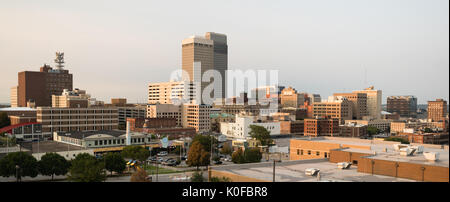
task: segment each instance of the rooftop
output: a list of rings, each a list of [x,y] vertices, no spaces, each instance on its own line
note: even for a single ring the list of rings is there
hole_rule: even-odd
[[[339,182],[415,182],[413,180],[398,178],[388,176],[374,175],[357,172],[357,167],[351,167],[345,170],[339,169],[335,163],[331,163],[326,159],[315,159],[311,160],[287,161],[276,164],[276,176],[275,178],[276,182],[317,182],[318,180],[316,176],[309,176],[305,174],[305,170],[309,168],[315,168],[320,170],[321,182],[328,182],[332,181]],[[213,170],[221,171],[257,179],[271,182],[273,179],[273,162],[265,162],[263,163],[258,163],[223,166],[217,167],[213,167]]]
[[[25,107],[10,107],[6,108],[0,108],[0,111],[36,111],[36,109]]]
[[[104,131],[106,130],[102,131],[93,131],[79,132],[79,131],[67,133],[63,132],[58,134],[61,136],[66,136],[68,133],[70,137],[78,139],[89,138],[87,137],[94,136],[103,138],[110,137],[116,137],[125,136],[127,131],[113,130]],[[130,133],[132,136],[137,135],[144,135],[141,133],[132,132]]]
[[[387,160],[394,161],[405,162],[409,162],[419,164],[434,165],[436,166],[449,167],[449,151],[448,146],[435,145],[421,144],[412,144],[412,146],[417,145],[425,146],[423,152],[432,152],[439,153],[439,160],[435,161],[430,161],[426,160],[423,154],[418,154],[416,153],[412,156],[402,156],[399,152],[394,150],[394,144],[400,144],[399,142],[395,142],[378,140],[369,140],[353,138],[326,137],[321,137],[312,139],[304,138],[297,138],[297,139],[321,142],[340,144],[341,146],[346,145],[366,146],[370,146],[370,150],[348,148],[341,151],[349,151],[359,153],[365,153],[370,154],[368,158]]]

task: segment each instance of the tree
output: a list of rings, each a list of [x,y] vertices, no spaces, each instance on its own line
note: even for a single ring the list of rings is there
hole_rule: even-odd
[[[240,164],[245,163],[245,160],[244,153],[240,147],[239,149],[232,154],[232,159],[233,163]]]
[[[70,165],[68,161],[62,156],[58,154],[54,153],[46,153],[46,154],[42,156],[40,161],[38,163],[38,169],[39,171],[42,175],[51,176],[53,182],[54,176],[55,175],[65,175],[70,167]]]
[[[231,144],[224,144],[223,147],[220,152],[223,154],[227,155],[231,155],[233,153]]]
[[[398,137],[391,137],[383,139],[386,141],[391,141],[400,142],[402,144],[409,144],[409,141],[405,139]]]
[[[131,182],[150,182],[149,178],[148,180],[148,175],[146,171],[143,169],[139,167],[137,167],[137,171],[133,173],[130,179]]]
[[[211,151],[211,143],[216,145],[218,144],[218,140],[214,137],[209,135],[202,135],[198,134],[193,138],[192,143],[196,142],[200,142],[203,147],[206,151]]]
[[[126,162],[120,153],[114,153],[110,152],[112,153],[107,153],[104,157],[105,165],[105,169],[111,172],[111,176],[113,171],[117,173],[122,173],[126,168]]]
[[[188,152],[188,160],[186,163],[190,166],[196,166],[198,171],[199,167],[200,166],[205,166],[209,165],[210,161],[210,153],[206,151],[205,150],[203,146],[200,142],[196,141],[191,146]]]
[[[9,126],[11,123],[9,118],[7,114],[8,113],[2,112],[0,112],[0,129],[4,127]]]
[[[31,155],[25,152],[12,152],[14,153],[10,153],[6,156],[1,159],[0,160],[0,175],[4,177],[15,176],[20,180],[22,176],[29,176],[35,178],[38,174],[38,164],[36,159]],[[19,174],[20,175],[16,176],[17,169],[16,171],[16,165],[20,166],[19,167]]]
[[[201,172],[196,171],[198,172],[194,172],[191,178],[191,182],[204,182],[205,180],[204,176],[203,178],[203,173]]]
[[[253,148],[249,149],[246,149],[244,153],[244,158],[246,163],[250,163],[261,162],[262,156],[262,154],[258,148]]]
[[[211,177],[210,180],[210,182],[232,182],[230,178],[224,177]]]
[[[381,132],[380,131],[378,128],[371,126],[370,125],[367,129],[368,135],[371,136],[375,135]]]
[[[125,158],[133,159],[141,161],[141,162],[147,160],[147,159],[150,155],[150,152],[146,149],[143,147],[135,145],[131,146],[126,146],[122,151],[122,156]]]
[[[71,167],[69,171],[68,179],[69,181],[80,182],[100,182],[105,180],[106,176],[103,171],[105,166],[103,161],[98,160],[93,156],[89,154],[85,153],[81,153],[76,156],[74,160],[71,161]]]
[[[268,131],[265,127],[254,125],[250,125],[250,130],[249,135],[253,138],[260,141],[262,146],[267,146],[272,143],[272,140],[270,135],[270,131]]]

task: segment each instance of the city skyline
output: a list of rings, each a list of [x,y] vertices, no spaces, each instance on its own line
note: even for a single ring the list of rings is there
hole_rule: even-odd
[[[131,102],[145,103],[147,99],[147,83],[167,81],[171,72],[181,68],[181,41],[190,36],[210,32],[224,33],[228,36],[229,56],[228,69],[279,69],[280,85],[293,87],[301,92],[318,93],[324,98],[336,93],[349,92],[373,86],[383,91],[383,105],[389,95],[415,95],[420,105],[439,98],[449,100],[448,77],[448,1],[402,1],[390,2],[348,1],[356,11],[345,13],[347,4],[328,2],[327,6],[321,6],[311,2],[292,3],[288,6],[257,1],[261,9],[252,8],[254,1],[247,1],[227,16],[227,8],[236,8],[236,1],[218,3],[221,9],[207,12],[203,15],[189,13],[180,9],[174,9],[173,16],[156,11],[170,6],[165,4],[141,3],[139,7],[131,4],[124,5],[114,2],[104,5],[99,1],[92,3],[92,9],[86,9],[87,2],[60,2],[48,1],[28,3],[17,1],[9,3],[0,3],[0,25],[9,31],[0,33],[0,55],[2,66],[2,78],[0,82],[0,103],[9,103],[10,88],[17,84],[17,71],[37,71],[45,62],[53,67],[54,51],[66,52],[66,67],[73,75],[74,88],[85,89],[100,100],[108,102],[115,97],[125,97]],[[245,14],[246,9],[254,12],[255,16],[247,16],[237,23],[232,22]],[[180,7],[187,8],[194,6],[180,1]],[[208,8],[200,1],[193,1],[198,6]],[[320,10],[315,14],[307,9]],[[206,16],[214,19],[201,21]],[[301,14],[291,13],[299,9]],[[99,6],[107,7],[98,11]],[[379,16],[380,11],[386,15]],[[32,29],[31,35],[27,30]],[[358,15],[358,19],[351,18]]]

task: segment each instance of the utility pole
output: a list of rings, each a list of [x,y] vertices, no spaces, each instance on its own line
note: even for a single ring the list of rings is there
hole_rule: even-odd
[[[276,160],[273,160],[273,182],[275,182],[275,168]]]

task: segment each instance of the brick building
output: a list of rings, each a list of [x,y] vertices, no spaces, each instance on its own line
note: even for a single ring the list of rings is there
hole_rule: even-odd
[[[368,116],[367,101],[367,94],[363,93],[334,93],[333,96],[341,96],[346,98],[351,102],[352,106],[352,119],[363,119],[364,116]]]
[[[61,68],[52,69],[49,65],[45,65],[41,67],[39,72],[31,71],[18,72],[18,75],[17,105],[20,107],[26,107],[28,101],[32,100],[38,106],[52,106],[52,95],[61,95],[64,89],[72,90],[73,86],[73,77],[68,70],[64,70]]]
[[[389,96],[387,99],[387,112],[392,113],[397,113],[402,117],[416,117],[417,113],[417,98],[414,96]]]
[[[428,101],[428,119],[432,121],[444,121],[446,120],[447,112],[447,106],[448,108],[447,101],[446,101],[442,99],[436,99],[436,101]]]
[[[339,134],[339,122],[337,119],[323,118],[319,118],[315,119],[305,119],[304,122],[304,136],[313,136],[317,137],[318,136],[335,136]]]

